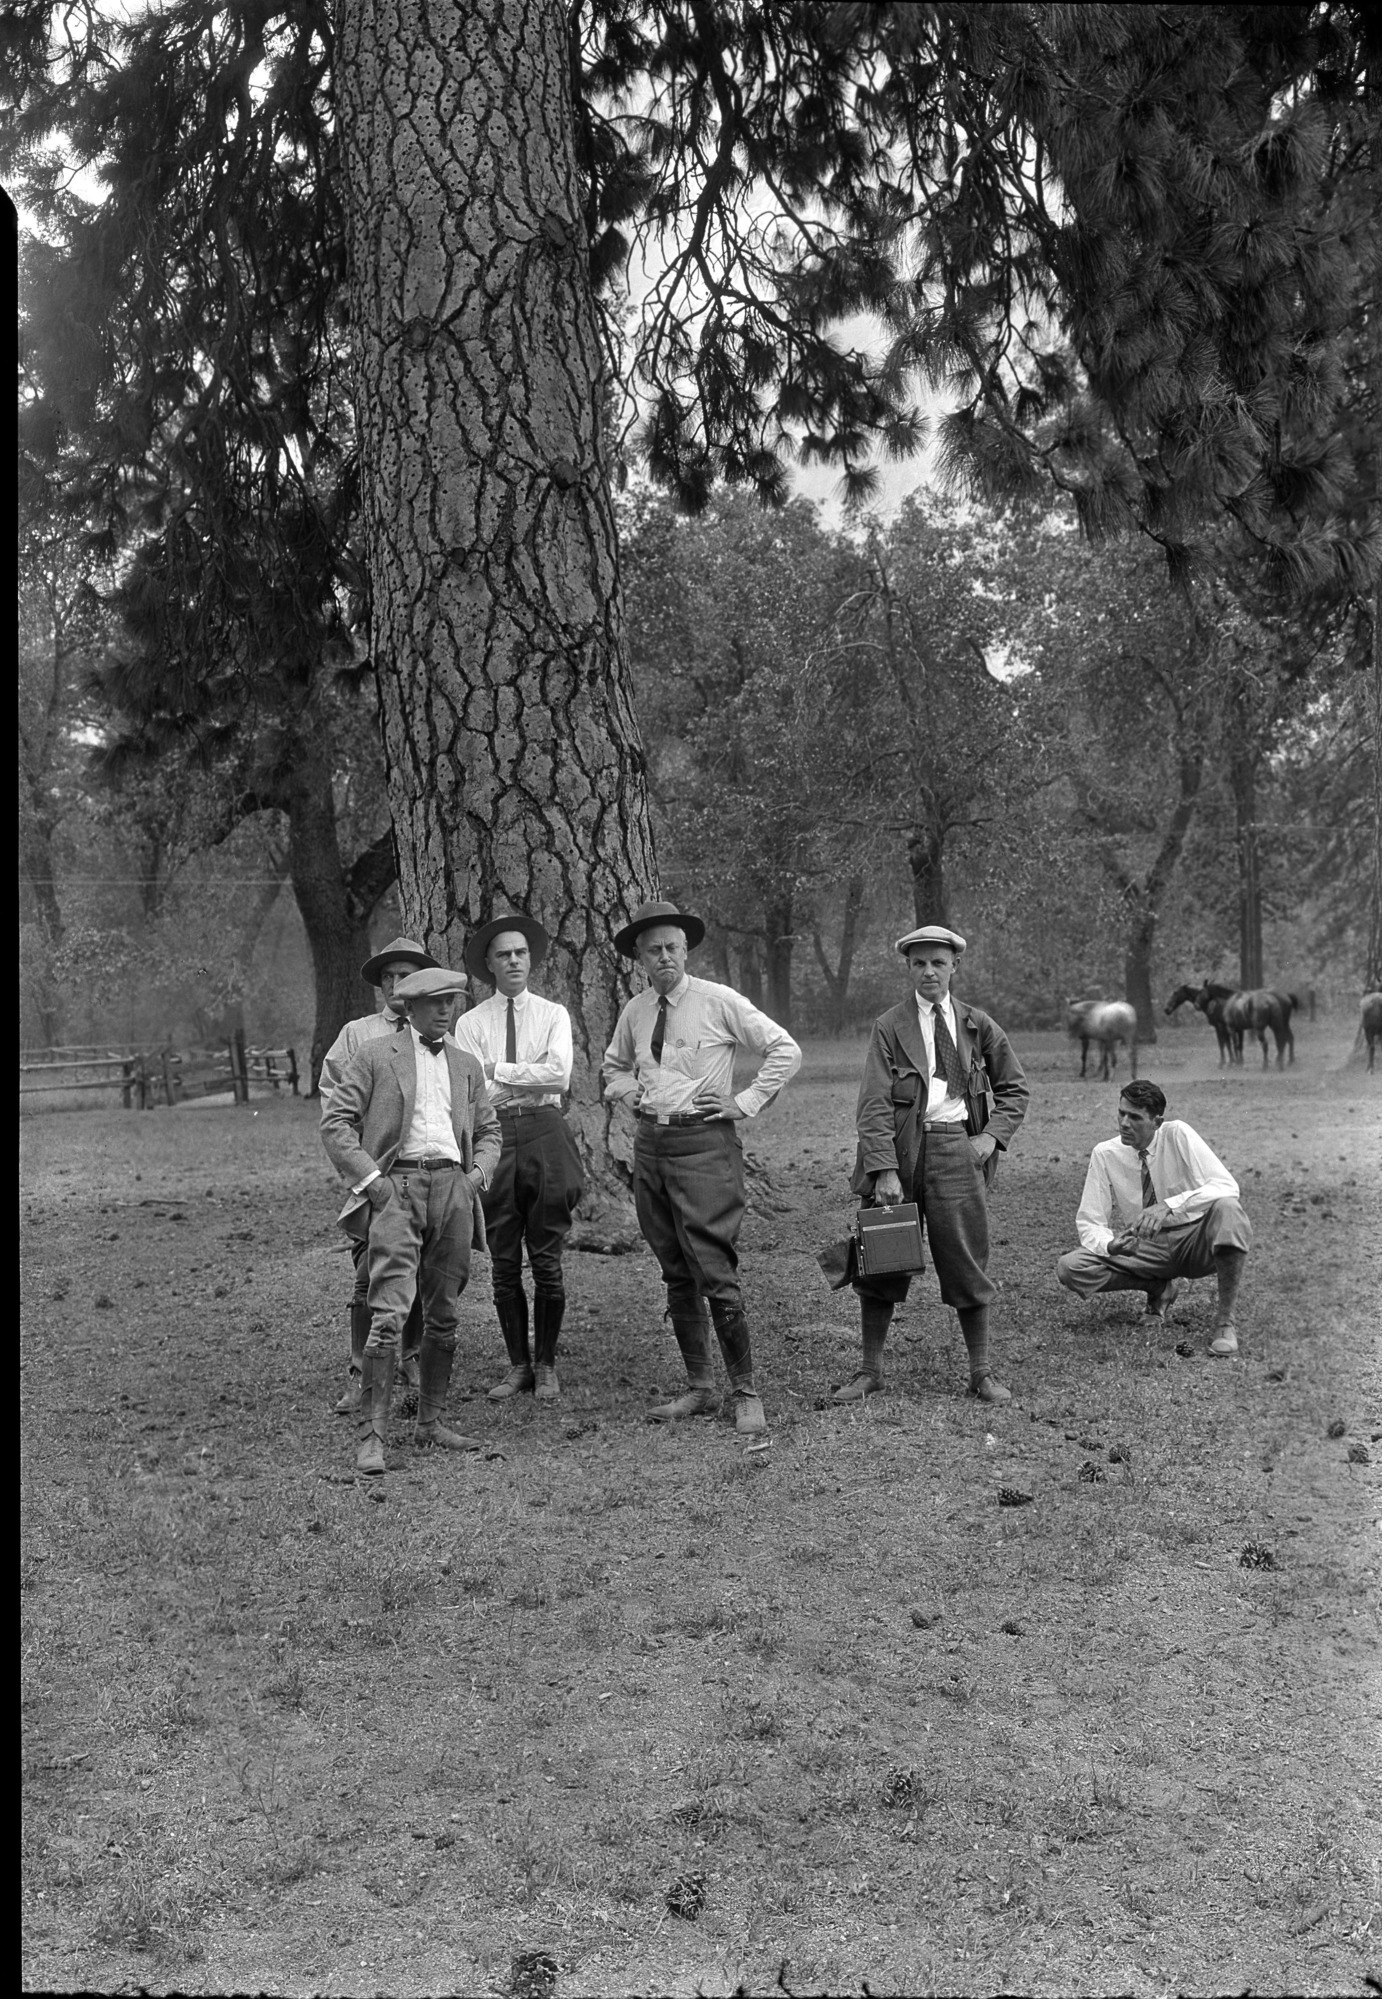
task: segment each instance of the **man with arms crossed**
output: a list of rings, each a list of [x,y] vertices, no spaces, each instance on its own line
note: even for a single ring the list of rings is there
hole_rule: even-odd
[[[949,987],[966,939],[945,926],[928,924],[896,941],[915,993],[875,1020],[857,1105],[858,1151],[852,1189],[862,1199],[885,1205],[914,1201],[920,1210],[943,1301],[956,1309],[968,1353],[971,1393],[987,1403],[1007,1403],[1011,1394],[992,1374],[989,1353],[989,1307],[997,1289],[988,1275],[987,1191],[997,1167],[997,1151],[1007,1147],[1025,1115],[1029,1093],[1023,1072],[1003,1030],[985,1012],[955,1001]],[[895,1304],[907,1295],[909,1277],[891,1274],[854,1281],[861,1303],[861,1368],[832,1397],[837,1403],[860,1400],[883,1386],[883,1351]]]
[[[737,1241],[746,1205],[740,1122],[763,1111],[801,1064],[800,1050],[790,1035],[731,988],[687,974],[686,954],[704,938],[704,922],[664,900],[643,904],[613,939],[621,955],[637,958],[651,984],[623,1008],[602,1065],[607,1099],[628,1104],[635,1114],[634,1194],[639,1225],[661,1266],[673,1329],[686,1367],[688,1391],[647,1411],[654,1422],[715,1413],[720,1406],[711,1360],[706,1301],[727,1369],[739,1434],[761,1438],[768,1426],[754,1382],[750,1336],[738,1276]],[[741,1048],[763,1058],[755,1079],[732,1094],[734,1057]]]
[[[362,981],[381,990],[384,1009],[348,1021],[324,1056],[318,1084],[324,1110],[349,1059],[368,1041],[395,1033],[405,1026],[404,1002],[396,999],[396,986],[414,970],[436,968],[437,961],[412,939],[398,936],[368,960],[361,970]],[[350,1242],[355,1278],[350,1306],[350,1352],[347,1385],[333,1409],[337,1415],[353,1414],[359,1409],[362,1360],[369,1329],[367,1245],[363,1236]],[[421,1308],[416,1302],[404,1331],[399,1373],[407,1388],[418,1387],[417,1353],[421,1338]]]
[[[572,1028],[567,1009],[530,991],[529,977],[545,958],[550,938],[541,923],[511,912],[486,923],[466,944],[466,968],[495,987],[493,996],[469,1010],[453,1031],[457,1043],[481,1063],[502,1136],[500,1161],[483,1199],[495,1304],[510,1363],[506,1377],[488,1392],[496,1402],[530,1391],[539,1403],[552,1403],[560,1396],[555,1360],[565,1306],[562,1251],[584,1183],[579,1158],[562,1110],[562,1094],[569,1088],[573,1056]],[[528,1303],[521,1278],[525,1241],[533,1280],[533,1350],[530,1354]]]
[[[417,1443],[459,1450],[482,1448],[480,1440],[452,1431],[441,1421],[454,1360],[458,1298],[468,1279],[473,1240],[486,1243],[480,1197],[498,1162],[501,1144],[497,1120],[487,1104],[483,1072],[473,1056],[460,1050],[447,1033],[453,998],[465,989],[465,976],[442,969],[416,971],[396,989],[407,1008],[408,1025],[396,1035],[369,1042],[349,1061],[322,1119],[323,1146],[352,1191],[339,1220],[349,1234],[368,1228],[370,1331],[363,1358],[358,1471],[382,1473],[389,1402],[402,1328],[418,1294],[423,1313]]]
[[[1160,1088],[1149,1080],[1135,1080],[1121,1091],[1117,1109],[1118,1136],[1094,1147],[1076,1220],[1082,1247],[1061,1257],[1056,1270],[1061,1284],[1083,1298],[1104,1291],[1141,1290],[1147,1294],[1147,1315],[1164,1319],[1184,1279],[1217,1275],[1217,1318],[1207,1351],[1213,1357],[1231,1357],[1239,1351],[1234,1315],[1243,1268],[1252,1234],[1235,1179],[1190,1125],[1180,1120],[1165,1121],[1166,1098]]]

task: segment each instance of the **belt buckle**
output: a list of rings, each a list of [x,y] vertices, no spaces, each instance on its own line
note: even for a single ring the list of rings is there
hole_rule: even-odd
[[[656,1121],[659,1126],[666,1127],[670,1125],[671,1121],[671,1114],[665,1111],[660,1111],[656,1113]]]

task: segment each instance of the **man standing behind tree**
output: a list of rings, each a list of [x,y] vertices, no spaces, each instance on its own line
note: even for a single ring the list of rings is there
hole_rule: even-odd
[[[551,1403],[560,1395],[555,1360],[565,1305],[562,1248],[584,1185],[579,1156],[562,1111],[562,1094],[569,1088],[573,1057],[572,1028],[567,1009],[530,991],[529,980],[546,955],[550,938],[541,923],[513,911],[493,919],[472,936],[463,955],[470,974],[495,986],[494,996],[469,1010],[453,1032],[457,1043],[481,1063],[502,1136],[500,1161],[483,1199],[495,1304],[510,1363],[506,1377],[489,1391],[496,1402],[532,1390],[538,1402]],[[529,1312],[521,1276],[525,1241],[533,1279],[533,1352],[529,1352]]]
[[[371,1327],[364,1354],[357,1470],[382,1473],[390,1396],[401,1333],[415,1298],[420,1296],[424,1318],[416,1442],[455,1450],[482,1449],[481,1440],[452,1431],[441,1420],[452,1371],[457,1333],[457,1303],[468,1279],[473,1240],[486,1243],[479,1199],[499,1160],[500,1138],[497,1121],[487,1103],[482,1068],[447,1035],[454,998],[465,990],[466,976],[440,968],[415,972],[395,990],[408,1007],[408,1027],[394,1036],[369,1042],[349,1061],[322,1119],[322,1139],[329,1156],[352,1189],[339,1221],[352,1235],[368,1228]]]
[[[382,991],[383,1009],[347,1022],[324,1056],[318,1083],[323,1111],[329,1106],[339,1079],[351,1057],[368,1041],[400,1031],[407,1024],[404,1003],[396,997],[396,987],[416,969],[435,969],[438,963],[418,942],[400,935],[371,957],[360,970],[363,982]],[[350,1351],[347,1386],[333,1409],[337,1415],[354,1414],[359,1408],[363,1354],[369,1331],[367,1242],[363,1236],[350,1241],[355,1280],[349,1309]],[[417,1356],[422,1334],[421,1306],[416,1300],[404,1330],[399,1373],[406,1386],[416,1391],[419,1382]]]
[[[649,1420],[662,1421],[715,1413],[721,1401],[714,1389],[706,1308],[707,1299],[729,1378],[738,1433],[757,1436],[767,1430],[763,1407],[755,1388],[750,1338],[738,1276],[737,1240],[746,1205],[740,1122],[763,1111],[801,1064],[801,1051],[790,1035],[731,988],[687,975],[686,954],[705,936],[702,920],[663,900],[643,904],[613,939],[620,954],[638,959],[651,984],[622,1009],[602,1066],[607,1096],[635,1111],[634,1194],[639,1224],[662,1269],[673,1328],[687,1370],[688,1392],[648,1411]],[[756,1077],[735,1095],[732,1090],[735,1053],[741,1048],[764,1058]]]
[[[1024,1118],[1030,1091],[1002,1028],[980,1009],[955,1002],[949,987],[966,939],[944,925],[917,928],[896,942],[916,990],[874,1023],[857,1105],[858,1152],[853,1187],[859,1198],[890,1206],[906,1200],[919,1206],[944,1302],[956,1309],[968,1353],[971,1392],[987,1403],[1007,1403],[1012,1397],[992,1374],[989,1353],[989,1306],[997,1290],[988,1273],[987,1188],[997,1167],[996,1149],[1005,1148]],[[862,1318],[862,1360],[854,1377],[833,1394],[836,1402],[858,1401],[882,1387],[884,1346],[895,1304],[906,1296],[910,1280],[905,1274],[856,1279]]]

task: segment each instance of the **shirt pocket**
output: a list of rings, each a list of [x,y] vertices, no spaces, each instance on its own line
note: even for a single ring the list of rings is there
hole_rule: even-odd
[[[664,1048],[663,1065],[693,1081],[702,1082],[712,1075],[725,1052],[725,1043],[711,1038],[703,1037],[695,1043],[681,1044],[669,1044]]]

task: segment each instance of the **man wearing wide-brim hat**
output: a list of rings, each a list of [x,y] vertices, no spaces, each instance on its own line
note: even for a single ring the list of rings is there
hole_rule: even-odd
[[[442,1421],[457,1337],[457,1302],[468,1278],[473,1242],[485,1245],[480,1195],[496,1167],[501,1146],[497,1120],[488,1104],[482,1067],[447,1034],[455,999],[466,990],[466,974],[436,967],[414,972],[395,989],[407,1008],[408,1025],[396,1035],[366,1043],[349,1061],[322,1116],[322,1143],[352,1191],[339,1219],[350,1234],[368,1231],[370,1330],[364,1353],[357,1470],[370,1474],[384,1471],[389,1400],[402,1330],[416,1296],[423,1311],[417,1443],[453,1449],[480,1449],[481,1440],[452,1431]]]
[[[546,957],[550,940],[544,926],[524,914],[512,911],[496,915],[469,938],[463,958],[472,979],[483,979],[494,987],[493,996],[472,1007],[455,1029],[456,1042],[481,1063],[502,1136],[501,1158],[483,1198],[495,1305],[510,1364],[505,1377],[489,1392],[499,1402],[530,1391],[545,1406],[558,1400],[557,1347],[566,1304],[561,1252],[584,1184],[580,1160],[562,1109],[573,1064],[573,1035],[568,1010],[530,990],[530,977]],[[525,1244],[533,1281],[533,1349],[529,1349],[529,1310],[521,1272]]]
[[[997,1288],[989,1277],[987,1197],[1000,1150],[1006,1149],[1024,1118],[1030,1093],[1022,1070],[1004,1032],[984,1010],[957,1001],[949,988],[966,940],[947,925],[929,924],[911,930],[895,943],[915,990],[874,1022],[857,1105],[858,1152],[852,1186],[861,1200],[887,1205],[905,1201],[917,1203],[944,1301],[956,1310],[968,1353],[971,1393],[991,1404],[1012,1399],[992,1372],[989,1350],[989,1309]],[[892,1274],[854,1282],[862,1305],[861,1369],[833,1397],[838,1402],[857,1401],[883,1387],[883,1352],[894,1308],[908,1293],[909,1276]]]
[[[746,1206],[740,1123],[763,1112],[800,1065],[801,1051],[790,1035],[732,988],[687,974],[686,956],[705,936],[702,919],[666,900],[644,903],[613,938],[618,952],[639,962],[650,983],[622,1009],[602,1065],[606,1097],[629,1107],[636,1119],[634,1194],[639,1224],[662,1269],[670,1318],[687,1372],[687,1392],[647,1411],[651,1421],[714,1414],[720,1406],[711,1359],[707,1303],[727,1369],[738,1433],[761,1439],[767,1423],[755,1386],[750,1336],[738,1275],[737,1241]],[[756,1076],[737,1093],[733,1090],[735,1057],[741,1050],[763,1058]]]
[[[414,970],[437,968],[437,961],[416,940],[398,935],[370,957],[361,968],[361,981],[381,991],[383,1008],[347,1022],[323,1058],[319,1081],[320,1100],[324,1110],[349,1059],[368,1041],[398,1032],[407,1024],[404,1004],[395,998],[397,985]],[[358,1411],[364,1348],[369,1333],[368,1272],[365,1238],[350,1243],[354,1267],[354,1281],[349,1310],[349,1358],[347,1384],[333,1412],[348,1416]],[[420,1306],[416,1301],[404,1332],[398,1373],[407,1387],[415,1391],[418,1385],[417,1355],[422,1327]]]

